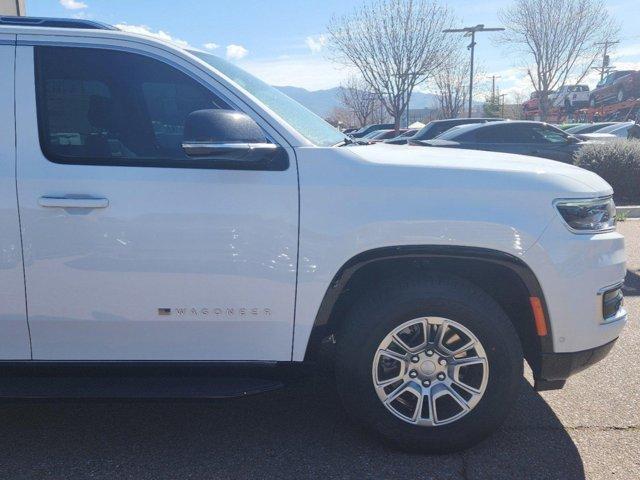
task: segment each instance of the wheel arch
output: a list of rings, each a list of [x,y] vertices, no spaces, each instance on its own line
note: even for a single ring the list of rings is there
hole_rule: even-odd
[[[323,346],[330,346],[335,339],[335,334],[351,304],[382,276],[386,278],[400,275],[439,272],[455,275],[473,283],[493,297],[506,312],[517,330],[528,362],[535,373],[538,368],[541,352],[552,351],[552,332],[543,291],[534,273],[523,260],[506,252],[478,247],[439,245],[408,245],[377,248],[360,253],[350,259],[337,271],[326,291],[316,316],[305,354],[305,360],[317,358],[325,352]],[[535,323],[528,297],[539,297],[545,317],[547,336],[538,336],[535,329]]]

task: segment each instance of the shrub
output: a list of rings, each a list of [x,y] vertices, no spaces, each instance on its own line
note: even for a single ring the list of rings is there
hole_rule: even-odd
[[[596,173],[609,183],[614,188],[614,198],[617,204],[640,204],[640,140],[620,140],[609,142],[586,144],[576,154],[574,163],[578,166]]]

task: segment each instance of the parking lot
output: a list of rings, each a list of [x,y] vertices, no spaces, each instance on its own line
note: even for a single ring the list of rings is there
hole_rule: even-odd
[[[621,223],[618,229],[626,235],[629,260],[626,293],[630,321],[615,349],[603,362],[571,379],[563,391],[536,394],[524,380],[521,396],[516,409],[499,433],[466,453],[443,456],[408,455],[390,450],[351,425],[340,407],[330,378],[320,375],[292,380],[286,387],[273,393],[226,401],[10,401],[0,404],[0,479],[41,479],[102,478],[106,479],[321,478],[530,479],[636,479],[640,477],[640,329],[640,220]]]

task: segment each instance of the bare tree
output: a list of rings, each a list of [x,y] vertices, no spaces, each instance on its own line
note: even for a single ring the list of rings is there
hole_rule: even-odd
[[[458,52],[451,55],[447,62],[434,74],[433,83],[437,91],[439,109],[443,118],[458,118],[463,112],[468,100],[468,90],[470,67],[469,59],[465,56]],[[479,79],[482,75],[482,68],[476,68],[474,72],[474,85],[478,85]]]
[[[353,126],[354,120],[354,112],[347,108],[334,107],[329,114],[325,119],[329,123],[336,127],[341,128],[345,128]]]
[[[340,89],[340,97],[341,103],[353,113],[357,120],[359,126],[363,126],[367,124],[374,113],[379,104],[376,94],[371,91],[367,83],[361,78],[356,76],[352,76],[345,81],[344,85]]]
[[[563,86],[570,80],[574,83],[580,83],[602,51],[601,42],[618,32],[618,27],[609,14],[601,0],[515,0],[514,4],[498,13],[500,19],[507,29],[498,41],[524,53],[529,57],[528,74],[535,91],[539,92],[541,114],[543,121],[547,117],[550,105],[548,97],[550,92]]]
[[[452,26],[452,18],[447,8],[432,0],[370,0],[349,15],[333,18],[327,28],[335,60],[356,67],[364,80],[380,100],[385,109],[394,120],[397,130],[415,86],[429,78],[443,65],[453,48],[453,39],[441,31]]]

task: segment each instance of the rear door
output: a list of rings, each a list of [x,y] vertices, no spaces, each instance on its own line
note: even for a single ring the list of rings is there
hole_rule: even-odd
[[[154,47],[127,44],[83,46],[71,40],[71,46],[19,43],[17,69],[22,79],[18,86],[18,183],[26,263],[26,278],[34,359],[64,360],[290,360],[297,258],[298,185],[294,153],[257,115],[247,111],[289,154],[289,165],[282,169],[221,164],[206,159],[197,169],[181,150],[184,121],[189,112],[206,108],[234,108],[227,96],[202,79],[203,73],[183,58]]]
[[[17,359],[30,359],[31,357],[26,311],[22,255],[16,189],[15,169],[16,168],[14,98],[15,35],[0,34],[0,360]]]

